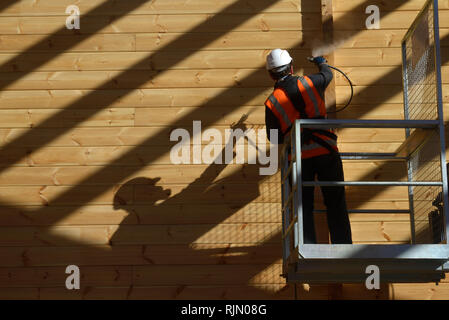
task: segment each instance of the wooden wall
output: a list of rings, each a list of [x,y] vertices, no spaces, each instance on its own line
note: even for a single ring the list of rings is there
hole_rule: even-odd
[[[170,132],[177,128],[192,129],[192,121],[201,119],[203,128],[217,128],[222,132],[247,114],[246,128],[264,129],[264,100],[271,91],[272,84],[264,69],[265,56],[272,48],[288,48],[294,58],[296,73],[312,72],[314,68],[306,61],[315,39],[322,34],[320,1],[264,0],[172,0],[168,1],[130,0],[125,1],[89,0],[75,1],[81,11],[81,30],[66,30],[66,7],[75,3],[69,0],[18,0],[9,5],[0,5],[0,298],[62,299],[294,299],[294,288],[281,277],[280,200],[279,175],[261,177],[258,165],[175,165],[170,162]],[[352,106],[337,117],[344,118],[402,118],[402,95],[399,41],[425,1],[361,1],[332,0],[335,39],[346,39],[335,53],[335,64],[347,72],[357,86]],[[307,299],[348,298],[444,298],[449,287],[444,283],[438,285],[391,285],[376,291],[368,291],[361,285],[300,287],[299,297]],[[407,215],[359,215],[351,215],[354,241],[358,243],[404,243],[410,238]],[[396,130],[353,130],[339,131],[341,151],[370,150],[394,151],[404,138],[403,132]],[[372,189],[348,188],[349,208],[408,208],[407,192],[404,188]],[[377,162],[345,163],[346,180],[404,178],[405,169],[401,164]],[[376,3],[381,9],[381,30],[365,31],[365,7]],[[81,289],[70,291],[65,288],[65,268],[72,263],[81,269]],[[337,105],[343,104],[350,93],[344,79],[336,77]],[[327,242],[324,216],[317,215],[320,242]],[[445,17],[448,8],[442,2],[441,27],[449,29]],[[449,68],[443,67],[443,77],[446,89]],[[443,62],[449,59],[443,46]],[[449,33],[442,29],[442,38]]]

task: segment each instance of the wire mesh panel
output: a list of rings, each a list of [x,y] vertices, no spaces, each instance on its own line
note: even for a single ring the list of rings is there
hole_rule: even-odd
[[[441,101],[439,95],[440,86],[438,57],[439,53],[438,43],[438,32],[435,22],[435,14],[437,14],[434,1],[428,1],[414,22],[404,38],[402,44],[403,60],[404,98],[405,116],[407,120],[437,120],[442,119]],[[443,187],[414,186],[409,188],[411,219],[412,242],[421,244],[440,243],[444,241],[444,218],[442,198]],[[439,130],[425,133],[422,146],[410,155],[408,161],[408,181],[446,181],[446,177],[442,177],[442,158],[441,154],[444,149],[441,132],[444,128],[440,125]],[[407,136],[414,134],[416,129],[406,130]],[[440,197],[441,201],[436,200]]]

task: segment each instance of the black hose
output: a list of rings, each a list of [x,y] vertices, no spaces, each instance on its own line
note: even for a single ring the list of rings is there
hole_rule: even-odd
[[[341,70],[339,68],[328,65],[328,67],[333,69],[339,72],[346,78],[350,85],[351,91],[350,99],[348,101],[345,106],[337,110],[327,112],[328,114],[331,113],[335,113],[340,112],[347,108],[350,104],[353,98],[353,84],[347,75]]]

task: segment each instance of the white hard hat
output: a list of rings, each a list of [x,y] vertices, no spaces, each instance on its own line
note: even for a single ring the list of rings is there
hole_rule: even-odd
[[[271,70],[288,64],[293,60],[289,54],[288,51],[280,49],[273,49],[267,57],[266,62],[266,68],[267,70]]]

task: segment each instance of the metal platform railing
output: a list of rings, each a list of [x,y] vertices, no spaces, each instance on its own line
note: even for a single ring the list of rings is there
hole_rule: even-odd
[[[441,64],[439,38],[438,0],[428,0],[409,29],[402,41],[404,104],[404,120],[329,120],[313,119],[297,120],[286,140],[281,155],[283,246],[283,271],[288,281],[315,282],[361,282],[366,278],[365,269],[368,265],[377,265],[381,273],[381,281],[392,282],[417,282],[438,281],[444,277],[444,271],[449,271],[449,244],[448,183],[446,163],[441,81]],[[377,187],[402,186],[407,187],[409,210],[366,209],[362,210],[350,209],[348,213],[408,213],[410,218],[410,244],[305,244],[303,228],[302,186],[325,186],[356,186]],[[327,129],[332,128],[401,128],[405,130],[406,139],[395,153],[369,153],[365,152],[341,154],[343,160],[370,160],[379,159],[405,162],[407,169],[407,181],[302,181],[301,166],[301,128]]]
[[[308,128],[391,128],[428,129],[430,134],[441,131],[441,123],[437,120],[333,120],[307,119],[297,120],[291,133],[286,139],[284,147],[281,152],[282,209],[284,273],[290,281],[321,282],[333,282],[362,281],[366,277],[363,266],[377,264],[384,272],[383,281],[437,281],[443,277],[442,271],[446,268],[445,264],[449,258],[449,246],[445,243],[413,244],[389,244],[383,245],[357,244],[353,245],[341,244],[305,244],[302,226],[303,215],[301,186],[376,186],[439,187],[444,195],[444,239],[448,238],[446,227],[449,223],[448,219],[446,167],[441,165],[441,181],[302,181],[301,168],[301,148],[301,128]],[[353,153],[348,156],[342,153],[342,157],[349,161],[355,159],[395,159],[396,153]],[[383,209],[360,210],[352,209],[348,213],[406,213],[413,214],[413,210]],[[407,157],[400,157],[400,161],[407,161],[421,149],[425,147],[425,142],[409,149],[410,153]],[[445,163],[444,152],[441,152],[441,163]],[[416,264],[422,268],[419,272],[413,268]],[[405,146],[412,140],[408,139],[404,142]],[[358,273],[350,272],[357,269]],[[411,233],[415,231],[411,226]],[[415,220],[411,216],[410,221]]]

